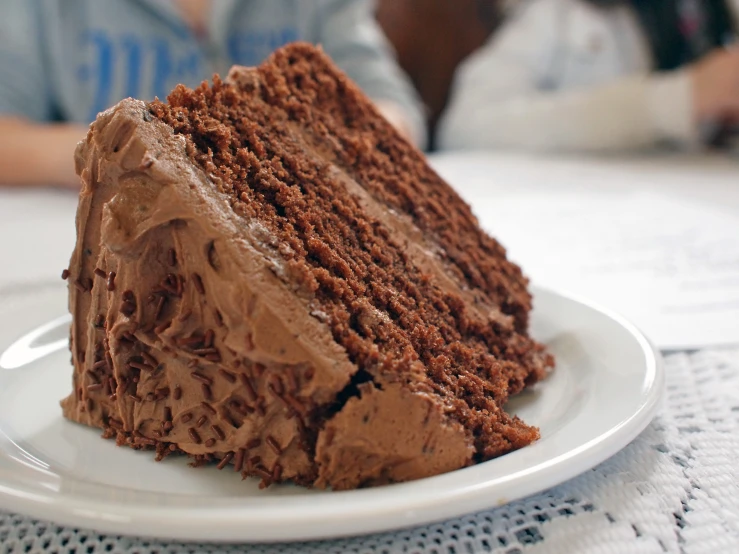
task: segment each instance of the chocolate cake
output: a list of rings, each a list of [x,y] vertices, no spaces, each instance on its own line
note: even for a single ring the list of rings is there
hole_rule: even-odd
[[[320,50],[304,43],[278,49],[260,68],[233,67],[227,79],[191,90],[179,85],[164,103],[128,99],[100,114],[76,152],[76,169],[83,183],[77,216],[77,243],[64,277],[69,279],[74,393],[61,402],[66,418],[99,428],[121,445],[154,450],[159,459],[171,453],[186,453],[198,465],[210,462],[267,484],[286,481],[310,486],[346,489],[431,476],[492,458],[536,441],[539,431],[503,411],[508,398],[544,377],[553,360],[526,332],[531,301],[521,269],[507,260],[504,248],[480,229],[467,204],[427,165],[422,154],[406,142]]]

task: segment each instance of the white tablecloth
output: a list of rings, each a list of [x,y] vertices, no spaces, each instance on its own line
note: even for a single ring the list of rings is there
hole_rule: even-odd
[[[286,553],[408,553],[461,554],[487,552],[511,554],[652,553],[739,553],[739,346],[666,354],[667,395],[659,416],[632,444],[598,467],[549,491],[502,507],[452,520],[399,532],[334,541],[272,545],[198,545],[168,544],[123,537],[102,536],[92,531],[66,528],[0,512],[0,554],[43,552],[59,554],[221,552]],[[0,274],[0,288],[7,291],[29,282],[56,277],[66,265],[74,240],[73,216],[76,200],[66,193],[42,191],[27,193],[0,191],[0,258],[6,261]],[[614,164],[644,172],[655,171],[655,185],[730,210],[739,210],[739,185],[736,166],[726,161],[675,161],[675,179],[664,179],[665,165],[647,160],[633,160],[627,163],[561,161],[547,167],[561,166],[562,171],[586,171],[597,163]],[[501,168],[521,167],[521,171],[537,171],[533,164],[521,165],[519,158],[497,158]],[[471,160],[446,159],[447,168],[457,165],[463,172]],[[528,181],[536,183],[535,173]]]

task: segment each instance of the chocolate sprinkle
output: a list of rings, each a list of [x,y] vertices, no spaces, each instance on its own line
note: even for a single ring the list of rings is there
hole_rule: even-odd
[[[259,455],[255,455],[247,460],[247,464],[253,468],[254,467],[261,462],[261,458]]]
[[[62,272],[61,277],[63,280],[67,280],[69,278],[70,272],[68,269],[64,269]]]
[[[193,419],[193,415],[190,413],[186,413],[182,415],[181,420],[182,423],[187,423]]]
[[[282,449],[279,444],[273,436],[269,435],[265,438],[265,441],[273,450],[278,456],[282,453]]]
[[[157,321],[159,320],[163,312],[165,305],[167,301],[167,297],[165,296],[160,296],[157,305],[154,315],[154,320]]]
[[[234,472],[241,472],[243,468],[245,454],[246,450],[242,448],[237,451],[235,455],[234,462]]]
[[[270,382],[267,386],[268,389],[273,395],[279,399],[281,399],[282,391],[282,387],[277,385],[275,382]]]
[[[241,415],[245,417],[250,414],[249,408],[240,401],[236,399],[232,399],[230,403],[231,408]]]
[[[196,425],[198,428],[203,426],[208,420],[208,418],[206,415],[202,415],[198,420],[196,423]]]
[[[142,350],[141,355],[145,362],[154,369],[158,367],[159,363],[157,359],[152,356],[149,352],[143,351]]]
[[[291,395],[286,394],[281,399],[291,408],[297,412],[297,414],[304,415],[306,411],[305,407],[300,403],[298,399]]]
[[[206,348],[211,348],[213,345],[214,335],[215,335],[213,330],[212,329],[208,329],[205,333],[203,343],[203,347]]]
[[[215,409],[209,404],[206,402],[201,402],[201,407],[202,407],[212,415],[214,415],[217,413]]]
[[[208,400],[212,400],[212,391],[209,385],[208,385],[204,383],[201,386],[202,392],[204,397]]]
[[[175,386],[173,393],[173,399],[177,401],[178,400],[180,400],[182,393],[180,386]]]
[[[244,373],[240,373],[239,378],[244,386],[247,398],[250,402],[254,402],[257,398],[257,394],[248,376]]]
[[[199,356],[204,356],[208,355],[217,354],[218,350],[211,346],[207,346],[209,347],[205,347],[194,349],[192,351],[193,353]]]
[[[201,442],[201,438],[195,428],[190,427],[189,429],[188,427],[188,433],[191,438],[196,444],[200,444]]]
[[[210,438],[205,442],[205,446],[209,448],[215,445],[216,441],[214,438]]]
[[[211,429],[216,436],[217,436],[219,440],[223,440],[227,437],[224,433],[221,429],[221,428],[216,425],[211,425]]]
[[[216,323],[218,327],[222,327],[224,326],[224,322],[223,317],[220,311],[216,309],[214,312]]]
[[[202,343],[203,337],[195,335],[191,335],[190,337],[184,337],[176,339],[176,343],[180,346],[186,347],[190,348],[194,346]]]
[[[270,379],[270,383],[269,387],[271,388],[273,393],[278,396],[282,395],[285,391],[284,385],[280,377],[276,375],[272,375]]]
[[[295,393],[298,389],[298,385],[294,371],[288,369],[285,373],[285,375],[287,382],[287,391],[291,393]]]
[[[232,384],[236,382],[236,378],[234,374],[222,368],[218,369],[218,373],[224,377],[228,382]]]
[[[280,480],[282,472],[282,466],[277,461],[274,465],[271,476],[272,481],[275,482]]]
[[[249,441],[245,444],[246,449],[253,449],[261,445],[261,441],[262,442],[260,438],[254,438]]]
[[[135,394],[130,394],[132,393],[128,394],[129,398],[130,398],[136,402],[139,403],[142,401],[141,397]]]
[[[168,264],[173,267],[177,265],[177,257],[176,252],[174,248],[170,248],[168,252]]]
[[[272,477],[272,474],[268,471],[262,465],[254,467],[253,472],[263,478],[263,482],[260,484],[260,488],[264,488],[269,485]]]
[[[103,389],[103,384],[99,383],[95,383],[87,386],[87,391],[90,392],[94,392]]]
[[[154,328],[154,332],[157,334],[160,334],[167,330],[171,325],[173,323],[170,321],[168,321]]]
[[[165,406],[163,415],[165,421],[171,421],[172,419],[172,412],[170,407],[169,406]]]
[[[111,271],[108,275],[107,278],[106,283],[106,287],[108,291],[114,291],[115,289],[115,283],[116,273]]]
[[[95,268],[93,272],[96,276],[98,276],[102,278],[105,278],[106,276],[106,272],[103,270],[99,268]]]
[[[263,398],[260,397],[257,402],[255,406],[255,410],[259,416],[263,416],[262,417],[266,415],[266,411],[263,405]]]
[[[132,303],[124,300],[121,304],[120,311],[122,313],[128,317],[132,316],[136,309],[136,305]]]
[[[188,309],[179,316],[178,316],[177,320],[181,322],[183,322],[187,320],[192,314],[192,310]]]
[[[207,385],[211,385],[214,381],[212,379],[196,371],[194,371],[190,373],[191,377],[196,380]]]
[[[205,289],[201,278],[199,274],[195,273],[193,273],[193,283],[196,289],[199,294],[204,295],[205,293]]]
[[[154,368],[151,367],[141,362],[139,362],[135,360],[129,360],[128,365],[133,368],[138,369],[142,371],[149,372],[153,371]]]
[[[232,460],[234,456],[234,452],[227,452],[221,460],[216,467],[220,470],[224,468]]]

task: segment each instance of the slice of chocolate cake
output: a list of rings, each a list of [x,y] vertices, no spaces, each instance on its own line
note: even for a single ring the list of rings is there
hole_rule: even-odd
[[[99,116],[76,153],[76,167],[83,183],[77,218],[78,239],[67,275],[69,280],[74,392],[62,402],[65,417],[104,429],[104,435],[132,447],[155,449],[159,458],[175,451],[264,480],[343,489],[430,476],[492,458],[534,442],[539,432],[502,410],[509,396],[544,377],[553,360],[526,332],[531,301],[526,280],[498,243],[481,231],[468,206],[427,166],[421,153],[406,143],[320,50],[303,43],[281,48],[260,68],[233,68],[226,81],[192,90],[179,86],[165,103],[125,100]]]

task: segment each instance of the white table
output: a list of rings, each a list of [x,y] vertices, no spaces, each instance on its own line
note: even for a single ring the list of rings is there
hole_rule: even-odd
[[[718,155],[688,155],[666,154],[655,156],[586,158],[537,156],[524,154],[480,152],[438,153],[431,157],[432,165],[468,198],[478,194],[507,195],[514,192],[573,191],[591,192],[596,189],[606,192],[645,191],[674,194],[739,214],[739,159]]]
[[[537,553],[707,553],[739,552],[739,346],[668,354],[666,358],[668,389],[663,409],[651,426],[627,448],[595,469],[552,490],[506,506],[446,522],[395,533],[308,544],[235,546],[162,544],[126,538],[101,536],[91,531],[68,529],[0,512],[0,552],[11,554],[26,552],[78,552],[164,553],[187,552],[322,553],[449,553],[490,552],[510,554]],[[639,175],[639,186],[644,188],[645,174],[653,190],[677,195],[739,214],[739,163],[721,158],[593,160],[540,159],[513,155],[467,154],[435,156],[433,163],[442,174],[449,175],[467,198],[482,194],[506,195],[511,191],[571,190],[572,185],[587,190],[624,190],[631,186],[629,175]],[[0,277],[0,290],[6,293],[31,281],[58,279],[74,243],[73,217],[77,200],[69,193],[49,191],[19,192],[0,191],[0,259],[5,260]]]

